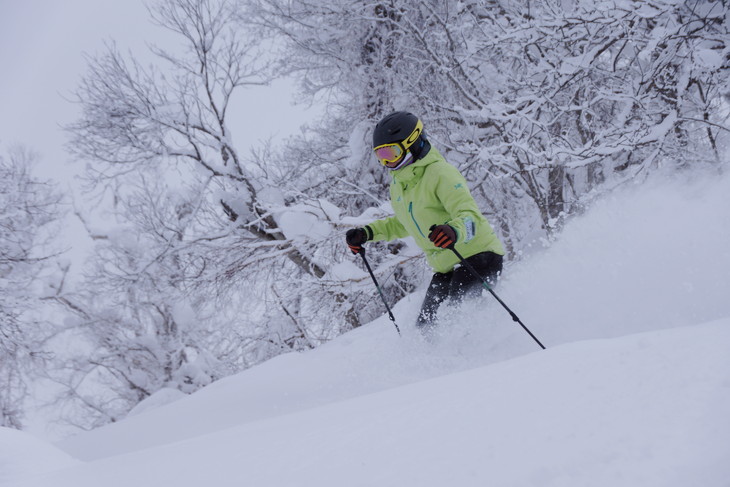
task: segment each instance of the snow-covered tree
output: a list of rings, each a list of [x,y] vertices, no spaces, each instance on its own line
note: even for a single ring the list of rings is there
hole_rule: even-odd
[[[119,418],[138,402],[163,387],[173,387],[188,392],[222,375],[287,351],[311,348],[360,323],[338,280],[327,275],[338,210],[324,199],[301,198],[300,184],[290,184],[290,177],[316,185],[316,168],[303,166],[301,171],[288,175],[285,167],[268,164],[263,152],[246,158],[236,148],[227,122],[234,94],[250,85],[267,82],[267,66],[260,64],[259,42],[237,27],[230,2],[201,0],[169,0],[156,3],[152,17],[184,43],[174,52],[155,47],[152,51],[157,63],[148,68],[132,56],[123,56],[113,44],[104,55],[89,60],[89,71],[76,92],[83,115],[69,127],[73,152],[89,162],[88,179],[97,196],[113,202],[113,211],[87,217],[96,245],[94,264],[82,288],[62,291],[57,298],[75,314],[79,332],[90,346],[69,361],[56,379],[66,385],[66,398],[81,408],[70,415],[79,426],[90,427]],[[104,218],[99,229],[92,222]]]
[[[138,403],[163,388],[171,388],[190,393],[231,371],[218,360],[216,347],[221,339],[212,329],[218,322],[206,315],[196,296],[185,293],[185,284],[201,268],[197,256],[186,249],[185,237],[191,233],[203,213],[198,188],[169,190],[161,173],[150,179],[150,170],[137,176],[135,185],[129,184],[113,210],[106,212],[107,221],[94,227],[88,222],[90,235],[96,243],[82,284],[74,289],[58,289],[55,297],[73,316],[67,333],[73,335],[76,345],[71,353],[58,353],[58,365],[51,375],[56,382],[65,386],[59,401],[68,422],[83,428],[92,428],[121,418]]]
[[[7,157],[0,156],[0,264],[0,426],[21,428],[27,390],[28,374],[30,370],[42,364],[44,357],[42,345],[50,330],[45,318],[39,311],[44,290],[43,280],[54,270],[53,255],[49,245],[53,225],[58,222],[61,212],[60,208],[61,196],[52,184],[31,174],[35,156],[25,149],[19,148],[10,151]]]
[[[330,150],[324,153],[333,167],[340,167],[343,183],[360,188],[358,198],[343,190],[338,205],[356,214],[372,204],[369,194],[382,198],[381,172],[365,161],[368,131],[383,113],[404,108],[420,115],[435,144],[465,173],[477,198],[514,255],[537,237],[549,237],[564,217],[580,209],[593,194],[643,175],[663,163],[681,167],[694,162],[717,162],[721,139],[727,139],[727,108],[723,109],[729,69],[727,49],[729,39],[726,2],[618,1],[462,1],[392,0],[375,2],[258,0],[253,10],[264,26],[290,40],[283,63],[300,79],[304,95],[333,100],[314,147],[326,140]]]

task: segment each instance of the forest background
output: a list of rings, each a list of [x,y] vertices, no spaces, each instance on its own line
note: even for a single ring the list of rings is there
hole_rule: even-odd
[[[65,425],[88,430],[123,418],[136,404],[165,387],[190,393],[218,379],[287,352],[311,349],[382,314],[372,282],[342,244],[345,230],[391,213],[387,200],[388,174],[373,159],[370,148],[372,126],[395,108],[412,111],[423,119],[429,138],[466,177],[475,198],[506,245],[510,263],[551,244],[565,222],[620,186],[641,183],[659,170],[683,177],[727,170],[730,22],[725,1],[419,1],[162,0],[149,4],[148,18],[160,36],[134,49],[111,41],[99,52],[89,53],[74,92],[67,97],[79,114],[64,126],[73,172],[85,184],[75,193],[33,171],[39,162],[32,146],[2,147],[0,239],[0,391],[0,425],[21,428],[42,383],[48,410]],[[236,134],[237,120],[287,120],[291,113],[276,107],[240,106],[239,97],[255,87],[295,79],[297,102],[317,107],[297,134],[249,146],[246,131]],[[394,302],[418,289],[430,274],[418,250],[407,240],[373,245],[369,255],[387,296]],[[71,216],[90,243],[82,259],[74,258],[58,239]]]

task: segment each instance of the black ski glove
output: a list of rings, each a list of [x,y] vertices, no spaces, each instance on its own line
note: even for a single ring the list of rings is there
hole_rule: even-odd
[[[430,228],[430,232],[428,236],[429,240],[434,243],[435,246],[446,249],[452,246],[456,241],[456,232],[452,227],[446,224],[441,225],[435,225]]]
[[[354,228],[356,229],[351,229],[346,232],[346,241],[349,247],[353,254],[358,254],[363,250],[362,246],[368,239],[367,233],[364,228]]]

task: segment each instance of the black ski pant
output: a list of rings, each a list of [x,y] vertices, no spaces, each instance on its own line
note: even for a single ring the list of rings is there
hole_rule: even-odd
[[[428,288],[416,323],[419,328],[428,328],[435,323],[436,314],[441,304],[447,300],[459,302],[465,298],[479,296],[484,288],[481,281],[476,277],[464,265],[457,265],[452,271],[445,273],[435,273]],[[502,270],[503,256],[492,252],[483,252],[464,259],[493,287],[496,283]]]

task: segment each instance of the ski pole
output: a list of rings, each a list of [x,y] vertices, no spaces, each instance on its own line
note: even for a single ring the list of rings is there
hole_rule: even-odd
[[[361,246],[361,250],[359,252],[368,271],[375,285],[386,308],[389,314],[389,318],[393,323],[400,337],[400,330],[396,322],[393,314],[386,300],[382,290],[376,279],[374,274],[365,255],[365,248]]]
[[[459,259],[462,265],[466,267],[471,273],[481,281],[486,290],[490,292],[494,297],[508,312],[514,321],[518,323],[543,350],[546,348],[530,330],[526,327],[515,313],[502,301],[485,279],[481,277],[477,271],[468,263],[456,249],[453,243],[448,249],[452,250]]]

